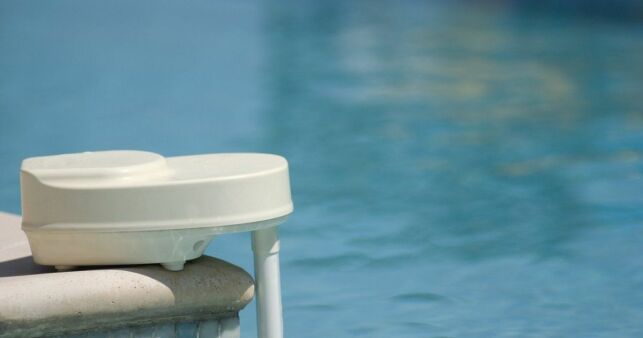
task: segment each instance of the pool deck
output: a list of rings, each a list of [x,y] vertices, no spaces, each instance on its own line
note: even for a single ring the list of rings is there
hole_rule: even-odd
[[[254,283],[252,277],[239,267],[215,258],[204,256],[187,264],[181,272],[170,272],[157,265],[95,268],[64,272],[57,272],[51,267],[41,266],[33,263],[27,238],[20,229],[20,216],[0,212],[0,337],[30,337],[60,335],[83,335],[92,336],[96,334],[115,336],[114,332],[121,332],[126,336],[175,336],[178,329],[192,330],[197,335],[219,337],[239,337],[238,312],[250,302],[254,295]]]

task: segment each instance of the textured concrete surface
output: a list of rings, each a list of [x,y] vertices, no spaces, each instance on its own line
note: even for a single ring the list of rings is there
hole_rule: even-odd
[[[146,325],[174,321],[194,321],[218,318],[234,317],[238,311],[251,301],[254,293],[254,284],[250,275],[240,268],[223,261],[205,256],[188,263],[182,272],[170,272],[157,265],[118,267],[62,272],[53,272],[50,268],[38,266],[32,263],[27,242],[19,227],[19,217],[0,213],[0,337],[50,335],[66,333],[70,331],[103,330],[126,325]]]

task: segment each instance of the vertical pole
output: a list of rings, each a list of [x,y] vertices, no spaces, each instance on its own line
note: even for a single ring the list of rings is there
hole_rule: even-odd
[[[265,229],[252,231],[252,244],[254,255],[255,281],[256,285],[257,326],[259,338],[283,338],[283,325],[279,262],[279,255],[280,245],[278,235],[278,226]]]

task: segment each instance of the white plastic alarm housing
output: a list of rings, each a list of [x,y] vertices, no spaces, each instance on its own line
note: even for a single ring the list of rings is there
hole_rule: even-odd
[[[23,161],[21,171],[23,223],[22,227],[28,237],[35,262],[45,265],[55,265],[60,269],[81,265],[109,265],[159,263],[171,270],[181,270],[185,261],[199,257],[215,235],[228,232],[261,230],[281,223],[293,209],[290,191],[288,165],[283,157],[267,154],[245,153],[215,154],[164,158],[158,154],[140,151],[102,151],[29,158]]]

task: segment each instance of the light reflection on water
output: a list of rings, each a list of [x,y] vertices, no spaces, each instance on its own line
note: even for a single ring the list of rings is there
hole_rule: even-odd
[[[111,148],[142,148],[169,154],[248,150],[284,153],[291,165],[296,212],[282,230],[284,302],[287,334],[294,337],[557,336],[637,336],[643,334],[643,236],[643,103],[643,27],[641,22],[546,11],[533,14],[511,6],[398,2],[372,4],[324,2],[314,3],[220,5],[201,3],[191,10],[167,3],[144,15],[142,3],[119,3],[121,7],[140,14],[113,24],[119,12],[106,14],[100,5],[83,5],[86,20],[99,23],[84,33],[73,33],[73,23],[56,28],[71,37],[56,46],[44,32],[54,19],[44,15],[28,30],[18,20],[6,24],[0,42],[32,41],[0,57],[0,71],[7,76],[0,83],[6,94],[0,94],[2,209],[18,212],[15,167],[19,158],[42,153]],[[219,238],[208,251],[250,268],[247,237]],[[53,71],[36,58],[9,66],[33,52],[52,53]],[[253,309],[243,312],[244,335],[253,335]],[[90,56],[78,56],[78,41],[95,41],[81,49]],[[56,87],[58,98],[32,97],[29,93],[48,95]],[[7,6],[23,17],[34,18],[17,6]],[[174,16],[176,12],[192,21],[189,25]],[[111,48],[113,60],[100,58]],[[66,14],[55,6],[44,11]],[[146,48],[129,43],[141,40]]]
[[[273,9],[268,27],[270,113],[273,131],[271,139],[293,162],[294,187],[299,208],[291,223],[303,226],[284,229],[286,253],[284,257],[288,295],[290,327],[313,336],[356,336],[548,336],[613,336],[641,334],[642,310],[641,238],[643,107],[636,96],[643,88],[643,37],[641,27],[548,16],[532,17],[511,11],[477,8],[395,4],[368,11],[359,6],[333,5]],[[318,323],[318,316],[330,316],[332,323]]]

